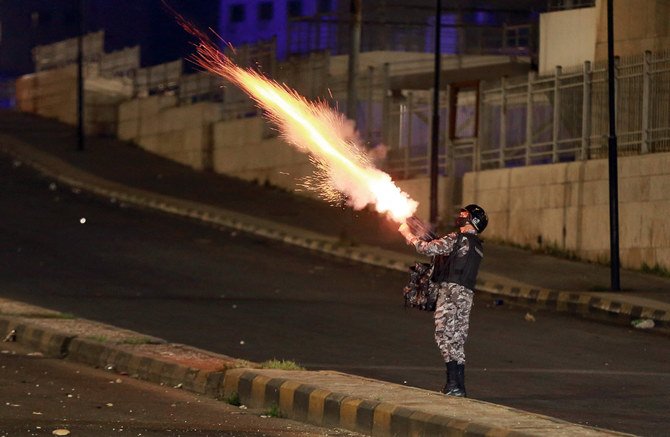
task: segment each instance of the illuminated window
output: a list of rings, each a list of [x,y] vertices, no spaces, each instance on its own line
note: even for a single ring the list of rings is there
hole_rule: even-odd
[[[230,22],[233,23],[240,23],[245,21],[245,8],[243,4],[235,4],[230,7]]]
[[[298,17],[303,15],[303,6],[302,1],[298,0],[288,1],[287,7],[288,11],[288,15],[291,17]]]
[[[258,21],[268,21],[272,20],[274,14],[273,3],[269,1],[265,1],[258,4]]]

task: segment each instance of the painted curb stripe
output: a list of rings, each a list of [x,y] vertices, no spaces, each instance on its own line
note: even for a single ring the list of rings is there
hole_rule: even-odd
[[[354,430],[358,429],[357,418],[357,414],[359,406],[363,400],[362,399],[352,398],[347,397],[340,402],[340,425],[348,429]]]
[[[324,421],[325,402],[327,397],[330,393],[330,391],[322,389],[316,389],[310,393],[309,402],[308,413],[307,418],[309,422],[321,425]]]

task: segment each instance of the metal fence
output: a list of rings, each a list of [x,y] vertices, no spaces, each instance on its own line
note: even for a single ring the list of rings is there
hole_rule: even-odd
[[[554,75],[537,77],[531,74],[527,77],[503,79],[496,83],[482,83],[480,90],[480,124],[478,144],[477,168],[482,169],[549,163],[607,157],[608,118],[607,71],[605,62],[586,63],[580,68],[563,69],[557,67]],[[670,51],[654,54],[647,52],[642,55],[622,58],[616,63],[616,113],[619,155],[631,155],[643,153],[670,151]]]
[[[442,22],[441,39],[442,52],[446,54],[475,54],[479,55],[500,54],[534,55],[536,51],[537,32],[535,26],[530,24],[496,26],[449,22]],[[349,18],[332,14],[325,14],[308,17],[293,18],[289,22],[287,44],[288,55],[305,54],[316,51],[328,51],[331,55],[348,54],[350,42]],[[435,21],[432,17],[427,22],[386,22],[364,21],[362,27],[360,50],[364,52],[381,50],[390,51],[433,52],[434,43]]]
[[[429,166],[431,133],[432,129],[433,93],[429,91],[418,90],[398,94],[390,100],[388,114],[390,121],[387,125],[389,130],[386,135],[388,149],[387,160],[385,170],[397,179],[406,179],[425,175]],[[445,154],[444,141],[440,141],[439,156],[439,169],[444,170],[446,158]],[[441,92],[440,108],[441,120],[446,120],[447,100],[445,94]]]
[[[77,62],[78,54],[78,38],[71,38],[50,44],[37,46],[32,50],[32,54],[35,66],[36,72],[58,68]],[[104,31],[99,31],[94,33],[90,33],[83,36],[82,45],[83,57],[85,62],[96,62],[100,60],[104,53]]]
[[[556,11],[573,9],[580,8],[591,7],[595,6],[596,0],[549,0],[547,4],[547,11]]]
[[[108,53],[103,53],[100,59],[100,74],[105,77],[130,77],[134,76],[136,70],[140,68],[140,46],[135,46]]]

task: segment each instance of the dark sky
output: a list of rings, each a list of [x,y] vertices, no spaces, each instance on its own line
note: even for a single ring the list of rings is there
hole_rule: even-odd
[[[141,52],[142,65],[154,65],[183,57],[191,52],[190,38],[176,23],[173,16],[163,5],[161,0],[85,0],[84,23],[86,31],[105,30],[105,50],[108,52],[140,44]],[[0,74],[11,76],[33,71],[30,49],[36,45],[45,44],[77,36],[79,29],[78,0],[0,0],[0,19],[2,31],[0,42]],[[202,28],[216,28],[219,15],[219,2],[215,0],[168,0],[172,7]]]

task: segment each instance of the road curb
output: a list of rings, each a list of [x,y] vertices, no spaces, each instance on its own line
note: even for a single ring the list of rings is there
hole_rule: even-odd
[[[27,323],[23,319],[8,318],[0,317],[0,333],[4,333],[1,337],[9,336],[11,332],[16,340],[12,340],[8,339],[8,341],[19,341],[24,345],[29,348],[35,349],[47,355],[62,358],[67,355],[68,347],[74,336],[61,332],[47,329]]]
[[[459,433],[472,436],[509,435],[532,435],[517,432],[511,433],[505,428],[485,426],[479,424],[418,411],[384,402],[354,397],[284,378],[269,378],[261,374],[246,369],[230,370],[226,376],[223,395],[230,396],[237,394],[242,402],[254,408],[270,408],[276,405],[282,415],[292,419],[328,427],[340,427],[373,436],[436,435],[455,435]]]
[[[214,397],[218,392],[218,388],[223,379],[224,371],[209,371],[160,359],[139,354],[111,345],[99,343],[84,339],[74,338],[69,345],[67,352],[68,359],[95,367],[98,367],[124,374],[130,375],[149,382],[182,388],[189,391]]]
[[[15,332],[13,341],[49,356],[63,357],[76,362],[159,384],[183,389],[218,399],[237,399],[247,406],[258,408],[276,408],[282,417],[329,427],[339,427],[376,436],[416,435],[525,436],[551,433],[557,435],[583,436],[628,435],[579,425],[552,418],[470,399],[449,398],[438,393],[336,372],[320,371],[284,371],[239,367],[239,360],[183,345],[161,343],[127,346],[91,340],[65,330],[54,320],[57,328],[52,329],[25,317],[0,314],[0,333]],[[202,366],[188,359],[194,352],[210,359],[210,366]],[[170,347],[171,354],[150,356],[145,349]],[[356,391],[371,386],[378,386],[374,395],[360,396]],[[334,385],[342,389],[336,391],[328,387]],[[380,398],[388,395],[390,400]]]
[[[476,291],[487,294],[492,298],[506,300],[536,309],[568,313],[591,319],[629,325],[633,320],[642,319],[649,319],[654,320],[655,326],[651,331],[667,334],[670,334],[670,314],[666,311],[647,306],[635,305],[625,302],[598,296],[596,292],[582,292],[560,291],[540,288],[518,287],[487,281],[477,281]]]
[[[300,229],[276,224],[227,210],[121,185],[91,175],[57,158],[36,150],[31,146],[22,144],[23,153],[16,148],[0,143],[0,151],[27,164],[45,176],[75,188],[119,202],[196,220],[211,225],[219,226],[352,261],[407,273],[409,263],[405,260],[380,255],[365,247],[344,246],[331,238]],[[560,291],[547,289],[518,287],[487,281],[478,281],[476,289],[495,298],[502,298],[535,308],[568,313],[595,320],[628,324],[637,319],[652,319],[655,327],[647,330],[670,335],[670,311],[647,306],[633,305],[624,301],[597,296],[595,292]],[[59,172],[40,162],[40,155],[43,160],[70,169],[72,174],[81,174],[82,179]],[[96,182],[84,181],[87,178]]]

